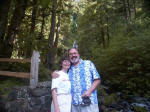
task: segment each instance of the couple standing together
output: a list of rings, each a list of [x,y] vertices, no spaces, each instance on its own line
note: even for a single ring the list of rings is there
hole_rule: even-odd
[[[60,70],[52,73],[52,87],[51,85],[52,95],[53,99],[51,107],[51,112],[99,112],[97,94],[97,88],[100,83],[100,76],[96,69],[95,65],[90,61],[88,60],[84,60],[80,59],[80,56],[78,51],[76,48],[72,48],[68,51],[69,55],[69,58],[65,57],[64,56],[60,62]]]

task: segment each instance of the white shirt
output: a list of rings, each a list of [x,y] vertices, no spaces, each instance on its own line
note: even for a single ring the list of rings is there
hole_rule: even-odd
[[[52,83],[51,90],[55,88],[57,89],[57,94],[70,94],[71,92],[71,85],[68,74],[62,71],[58,71],[57,73],[59,74],[59,77],[55,79],[52,79]]]

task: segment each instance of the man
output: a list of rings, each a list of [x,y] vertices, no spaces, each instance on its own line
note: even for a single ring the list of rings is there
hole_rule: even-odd
[[[72,101],[72,112],[99,112],[97,96],[97,88],[100,83],[100,76],[97,71],[94,64],[90,61],[88,60],[84,60],[80,59],[80,56],[78,50],[75,48],[71,48],[69,51],[69,57],[72,64],[71,68],[70,68],[69,72],[68,72],[71,83],[71,87]],[[86,98],[89,97],[91,101],[90,105],[83,105],[83,98]],[[52,76],[54,77],[53,74]]]

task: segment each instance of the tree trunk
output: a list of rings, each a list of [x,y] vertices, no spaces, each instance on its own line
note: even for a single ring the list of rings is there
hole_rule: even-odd
[[[8,14],[11,2],[11,0],[2,0],[0,4],[0,58],[3,58],[7,57],[6,50],[7,46],[5,44],[5,40],[4,42],[5,36],[5,34],[8,22]]]
[[[107,24],[106,28],[107,40],[107,45],[109,46],[110,37],[109,32],[109,20],[107,16]]]
[[[54,57],[56,60],[57,56],[57,52],[58,42],[60,29],[60,26],[61,18],[59,13],[58,17],[58,21],[56,31],[56,36],[54,44]]]
[[[105,34],[103,24],[103,19],[102,17],[100,23],[101,24],[100,28],[101,26],[101,30],[100,33],[101,31],[101,36],[102,42],[104,49],[106,47],[105,42]]]
[[[33,36],[35,31],[35,27],[36,17],[38,7],[37,6],[37,0],[33,0],[32,5],[33,8],[32,11],[31,26],[30,29],[30,36]],[[29,47],[26,52],[26,58],[30,58],[32,55],[32,46],[33,44],[31,39],[29,42],[29,44],[30,42]]]
[[[104,33],[104,29],[102,27],[101,29],[101,35],[103,47],[106,48],[105,41]]]
[[[11,0],[2,0],[0,4],[0,44],[1,42],[1,45],[4,40],[4,38],[7,26],[8,20],[8,14],[11,2]]]
[[[43,38],[44,34],[43,36],[44,31],[45,21],[46,14],[45,16],[45,9],[43,7],[42,12],[42,18],[41,31],[39,37],[39,39],[43,39]]]
[[[31,23],[30,33],[34,33],[35,29],[35,23],[37,10],[38,6],[37,8],[37,0],[33,0],[33,4],[32,2],[33,6],[32,14]]]
[[[57,48],[58,44],[59,34],[60,28],[60,24],[61,20],[60,13],[58,16],[58,20],[56,32],[56,36],[54,44],[54,48]]]
[[[5,47],[7,47],[7,51],[6,49],[4,53],[5,55],[5,56],[9,58],[10,57],[11,57],[13,51],[13,47],[14,43],[13,43],[19,30],[20,25],[23,18],[24,18],[26,6],[27,5],[27,1],[25,0],[17,0],[15,6],[15,8],[14,13],[9,26],[8,29],[8,33],[6,37],[5,43]]]
[[[55,32],[56,18],[56,12],[57,4],[57,0],[54,0],[53,3],[52,13],[51,20],[51,24],[49,38],[49,45],[50,49],[49,49],[47,61],[49,70],[50,69],[53,69],[54,61],[55,63],[54,58],[54,36]]]
[[[128,23],[128,16],[126,4],[126,0],[123,0],[123,6],[124,12],[126,23]]]
[[[133,0],[133,4],[134,14],[135,19],[136,17],[136,4],[135,0]]]
[[[128,19],[131,23],[132,18],[131,20],[131,15],[130,4],[129,0],[127,0],[128,13]]]
[[[150,17],[150,0],[143,0],[142,7],[142,8],[146,15],[144,16]]]

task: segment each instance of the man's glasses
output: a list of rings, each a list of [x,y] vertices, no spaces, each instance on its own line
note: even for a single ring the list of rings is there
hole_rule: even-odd
[[[73,53],[69,53],[70,56],[78,54],[79,53],[75,52]]]

